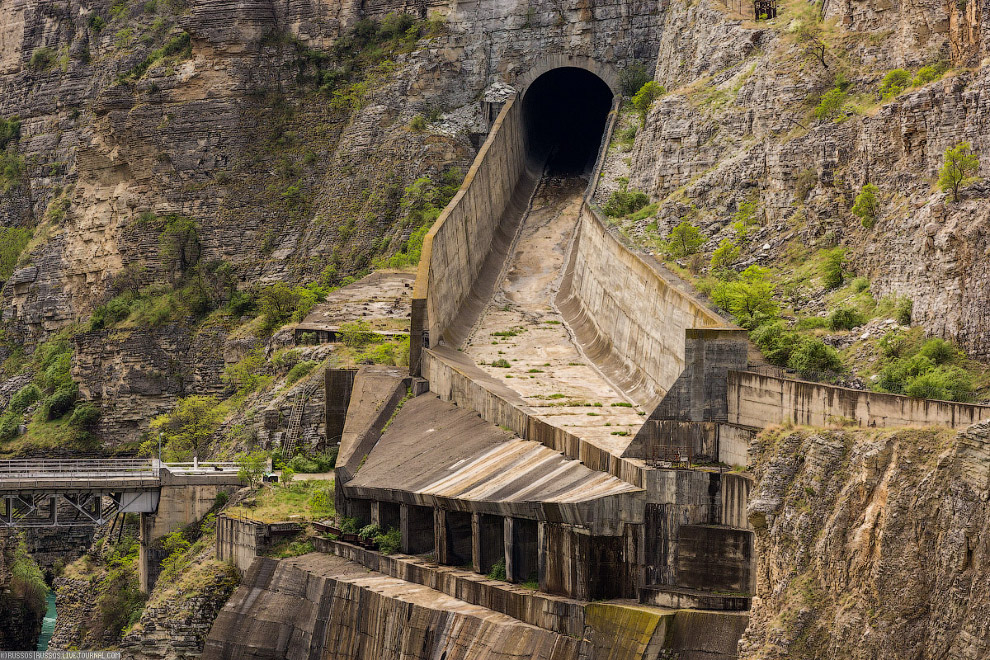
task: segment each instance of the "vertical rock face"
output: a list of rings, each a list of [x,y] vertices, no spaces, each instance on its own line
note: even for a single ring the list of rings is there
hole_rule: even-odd
[[[990,653],[990,617],[984,605],[990,595],[990,539],[987,466],[990,455],[990,421],[956,434],[946,430],[854,431],[766,431],[759,438],[754,450],[757,484],[748,512],[755,527],[758,559],[758,589],[749,626],[740,644],[741,658],[837,658],[889,660],[907,658],[984,658]]]
[[[654,104],[634,143],[629,168],[630,185],[662,201],[658,219],[661,232],[687,216],[713,236],[728,227],[740,203],[757,199],[774,240],[797,229],[807,245],[829,237],[847,246],[856,272],[869,278],[874,296],[897,294],[914,300],[914,320],[933,334],[953,339],[977,356],[990,357],[990,311],[984,303],[990,289],[987,258],[990,215],[986,184],[975,184],[957,204],[934,187],[945,150],[965,140],[981,158],[981,176],[990,173],[990,135],[983,124],[990,109],[990,68],[986,67],[988,15],[976,2],[894,6],[886,2],[826,3],[826,18],[835,17],[839,24],[828,34],[828,67],[823,66],[794,32],[803,18],[780,20],[773,26],[739,20],[723,6],[705,1],[689,6],[673,2],[662,16],[656,79],[672,92]],[[960,67],[956,72],[880,103],[877,90],[885,73],[900,66],[913,71],[938,60]],[[850,93],[863,95],[868,109],[840,121],[812,119],[811,110],[834,84],[839,71],[851,79]],[[879,186],[885,204],[877,226],[866,230],[850,212],[854,197],[867,182]],[[771,264],[785,255],[770,249],[758,257]]]
[[[27,651],[35,649],[40,635],[45,610],[43,604],[39,611],[18,594],[11,590],[12,566],[17,539],[6,535],[0,535],[0,651]]]

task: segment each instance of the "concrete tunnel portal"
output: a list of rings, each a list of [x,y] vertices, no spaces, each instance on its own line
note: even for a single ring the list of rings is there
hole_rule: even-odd
[[[570,176],[586,174],[593,169],[613,99],[613,93],[605,81],[591,71],[576,67],[560,67],[548,71],[539,76],[526,88],[522,100],[528,147],[531,158],[538,163],[546,163],[546,174],[553,176]]]

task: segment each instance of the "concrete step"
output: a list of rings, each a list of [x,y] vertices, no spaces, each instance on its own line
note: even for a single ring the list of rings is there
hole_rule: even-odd
[[[641,601],[645,604],[674,609],[689,609],[727,611],[749,611],[752,598],[749,594],[731,594],[707,591],[664,585],[654,585],[641,588]]]

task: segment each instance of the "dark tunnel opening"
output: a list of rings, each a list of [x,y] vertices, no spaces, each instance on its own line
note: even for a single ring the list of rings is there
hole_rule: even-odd
[[[596,75],[586,70],[573,67],[565,67],[551,70],[537,78],[527,89],[523,98],[523,115],[525,120],[528,146],[531,158],[547,164],[547,174],[569,176],[584,174],[592,170],[614,96],[607,84]]]

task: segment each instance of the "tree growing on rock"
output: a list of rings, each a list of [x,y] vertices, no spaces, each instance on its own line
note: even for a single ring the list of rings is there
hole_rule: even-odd
[[[721,279],[725,279],[725,274],[738,259],[740,254],[739,248],[729,239],[723,239],[718,247],[713,254],[711,259],[710,266],[712,272]]]
[[[951,190],[953,194],[953,202],[957,202],[959,198],[959,189],[978,180],[977,174],[980,166],[978,157],[971,152],[971,143],[964,141],[946,150],[943,165],[940,171],[938,184],[943,192]]]
[[[150,425],[153,430],[163,432],[168,457],[173,460],[187,460],[195,456],[202,456],[211,438],[219,428],[224,416],[216,398],[211,396],[193,395],[180,399],[172,413],[156,416]]]
[[[671,230],[665,245],[665,250],[671,257],[678,258],[688,256],[697,252],[705,240],[698,229],[685,219]]]
[[[870,228],[874,226],[880,211],[879,188],[871,183],[867,183],[856,197],[852,209],[852,213],[860,218],[863,227]]]
[[[632,105],[639,115],[641,122],[641,126],[645,126],[646,116],[652,104],[666,92],[665,88],[655,81],[651,80],[646,82],[632,98]]]

